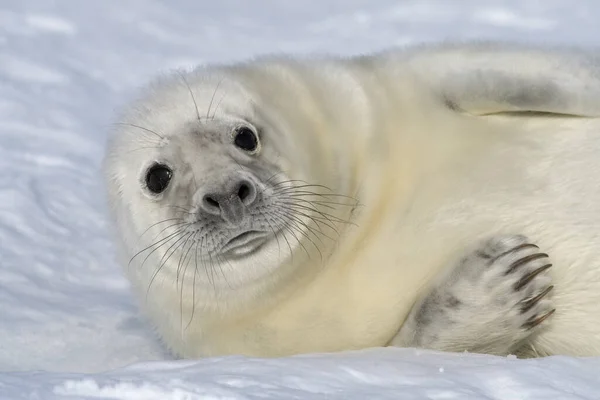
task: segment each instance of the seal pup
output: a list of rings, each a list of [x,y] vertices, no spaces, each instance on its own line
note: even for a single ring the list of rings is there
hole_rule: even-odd
[[[227,355],[280,356],[308,352],[327,352],[390,345],[528,356],[556,354],[600,355],[600,236],[600,174],[600,63],[597,55],[573,49],[541,49],[507,44],[477,43],[414,47],[346,58],[270,56],[228,65],[209,65],[160,77],[124,110],[110,137],[104,162],[104,172],[123,265],[138,298],[167,346],[179,357]]]

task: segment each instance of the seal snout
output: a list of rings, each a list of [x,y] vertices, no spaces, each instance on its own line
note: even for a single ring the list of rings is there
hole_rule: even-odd
[[[257,190],[255,185],[248,179],[244,179],[236,178],[227,183],[220,184],[213,190],[203,195],[200,206],[200,211],[215,216],[219,216],[225,221],[232,225],[237,225],[241,224],[245,217],[248,209],[257,199]]]

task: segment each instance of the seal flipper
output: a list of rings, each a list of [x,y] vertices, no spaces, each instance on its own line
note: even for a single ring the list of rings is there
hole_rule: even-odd
[[[446,351],[465,351],[501,355],[519,352],[536,331],[543,327],[555,310],[549,297],[553,287],[547,271],[552,266],[547,255],[521,235],[504,235],[488,239],[447,271],[415,305],[391,345],[405,347],[416,347]]]
[[[406,59],[414,73],[428,85],[454,109],[475,115],[531,112],[583,117],[600,117],[600,51],[561,47],[542,49],[523,45],[481,42],[476,44],[428,45],[407,52]]]

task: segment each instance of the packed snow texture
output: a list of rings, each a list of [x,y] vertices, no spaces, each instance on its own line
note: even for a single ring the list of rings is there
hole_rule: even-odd
[[[149,78],[172,67],[237,60],[260,54],[277,52],[350,54],[425,41],[496,38],[541,43],[561,43],[594,46],[600,41],[600,4],[594,0],[518,0],[496,1],[464,0],[315,0],[299,1],[255,0],[101,0],[4,0],[0,1],[0,311],[0,399],[153,399],[284,398],[505,399],[600,399],[600,359],[551,358],[527,361],[474,355],[454,355],[394,349],[380,349],[336,355],[314,355],[272,360],[233,357],[190,361],[172,361],[139,315],[114,256],[114,248],[109,235],[99,166],[113,113]]]

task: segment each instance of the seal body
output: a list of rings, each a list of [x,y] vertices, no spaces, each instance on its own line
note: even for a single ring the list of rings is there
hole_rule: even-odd
[[[109,142],[104,168],[123,264],[141,303],[165,343],[179,356],[190,357],[236,354],[270,356],[333,351],[388,345],[393,341],[416,301],[449,263],[460,258],[470,245],[490,235],[521,232],[552,255],[555,316],[526,343],[532,354],[600,355],[600,235],[600,73],[596,55],[569,49],[543,50],[506,45],[477,44],[424,47],[350,58],[272,56],[233,65],[205,66],[159,78],[124,112]]]

